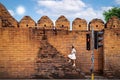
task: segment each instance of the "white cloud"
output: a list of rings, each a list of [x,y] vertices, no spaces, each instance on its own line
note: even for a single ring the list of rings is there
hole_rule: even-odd
[[[100,8],[104,11],[107,11],[112,8],[114,8],[110,6],[108,7],[104,7]]]
[[[58,1],[60,0],[56,1],[58,0],[50,0],[42,1],[44,0],[39,0],[37,1],[39,6],[45,6],[47,8],[52,10],[53,11],[57,10],[62,11],[77,11],[83,7],[85,7],[85,4],[80,0],[75,0],[77,1],[71,0],[64,0]]]
[[[80,15],[82,11],[85,11],[83,10],[87,7],[85,3],[83,2],[81,1],[83,0],[47,0],[45,1],[41,0],[37,0],[38,6],[38,7],[36,12],[41,15],[46,15],[54,17],[59,17],[61,15],[66,15],[64,16],[73,18],[74,16],[74,19],[76,15],[74,14]]]
[[[26,11],[24,6],[18,6],[16,9],[17,14],[19,15],[23,15],[25,12]]]
[[[43,6],[42,7],[45,9],[43,10],[48,12],[50,11],[51,12],[59,14],[60,13],[72,12],[76,12],[84,8],[85,7],[87,6],[80,0],[74,0],[76,1],[72,0],[64,0],[58,1],[60,0],[56,1],[58,0],[54,1],[56,0],[51,0],[47,1],[49,0],[45,1],[38,0],[37,2],[38,2],[39,7]],[[38,10],[39,9],[41,8],[38,8]],[[49,10],[49,11],[48,11],[48,10]]]
[[[116,4],[120,4],[120,0],[115,0]]]
[[[15,14],[13,10],[8,10],[8,11],[13,17]]]
[[[85,19],[89,22],[90,21],[95,18],[99,18],[103,20],[104,20],[103,14],[104,10],[107,10],[113,7],[101,7],[100,9],[96,10],[90,6],[88,6],[90,5],[85,3],[81,0],[47,0],[45,1],[41,0],[37,0],[37,6],[38,4],[37,9],[37,11],[36,12],[41,15],[41,16],[46,15],[50,17],[52,17],[53,20],[55,20],[61,15],[65,15],[72,23],[72,19],[73,20],[77,17]]]

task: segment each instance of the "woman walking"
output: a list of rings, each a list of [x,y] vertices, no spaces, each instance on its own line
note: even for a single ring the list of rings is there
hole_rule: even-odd
[[[75,50],[74,46],[72,46],[72,50],[70,54],[69,55],[68,54],[69,62],[73,61],[73,67],[77,66],[76,65],[75,63],[76,57],[76,48]]]

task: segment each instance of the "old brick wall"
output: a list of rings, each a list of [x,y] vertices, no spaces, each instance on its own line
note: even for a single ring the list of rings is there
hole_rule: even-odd
[[[80,69],[85,72],[88,72],[90,68],[90,62],[91,64],[90,57],[91,56],[90,51],[87,51],[86,48],[86,32],[78,32],[80,31],[76,32],[69,32],[69,34],[65,34],[67,33],[63,31],[58,32],[58,35],[56,36],[53,35],[53,37],[50,37],[48,38],[50,43],[54,45],[57,49],[59,51],[64,55],[67,57],[68,53],[69,55],[71,51],[71,46],[74,45],[77,51],[77,67],[78,65]]]
[[[25,16],[20,20],[19,25],[20,29],[21,28],[34,27],[36,26],[36,24],[34,20],[29,16]]]
[[[58,31],[58,36],[54,36],[52,37],[54,38],[50,37],[49,42],[55,46],[58,50],[59,51],[64,55],[67,57],[68,54],[70,54],[72,44],[73,45],[74,45],[77,51],[77,66],[79,66],[79,68],[83,71],[87,71],[88,72],[90,68],[90,51],[87,51],[86,48],[86,32],[69,32],[69,34],[64,33],[66,32],[61,31],[59,33]],[[57,41],[57,45],[56,43]]]
[[[87,21],[85,19],[77,18],[72,22],[72,30],[87,30]]]
[[[39,47],[39,43],[36,42],[38,41],[33,41],[32,36],[31,34],[30,36],[29,29],[10,28],[0,28],[0,78],[30,78],[35,72],[35,63],[34,65],[36,58]]]
[[[63,29],[68,30],[70,29],[70,22],[65,16],[61,15],[55,22],[55,27],[58,29],[62,29],[65,30]]]
[[[1,28],[0,31],[0,56],[0,78],[31,78],[33,74],[34,76],[36,73],[36,61],[38,54],[38,53],[40,46],[40,42],[42,38],[43,32],[44,31],[39,29],[33,28],[26,29],[20,28]],[[74,45],[77,51],[77,55],[76,66],[82,71],[86,73],[90,73],[91,61],[91,51],[87,51],[86,48],[86,33],[89,33],[85,31],[73,31],[61,30],[57,31],[57,35],[51,30],[46,30],[45,33],[47,35],[48,43],[54,47],[61,54],[66,57],[71,51],[71,46]],[[100,54],[96,49],[95,52],[95,72],[102,70],[102,68],[100,68],[100,64],[102,65],[101,60],[100,62],[101,58],[99,58]]]
[[[18,23],[10,14],[4,6],[0,3],[0,16],[1,14],[0,21],[0,78],[32,78],[36,73],[36,62],[38,58],[38,53],[40,54],[39,49],[40,51],[41,44],[39,43],[42,43],[43,35],[45,34],[47,39],[46,43],[49,44],[49,47],[52,46],[52,49],[61,54],[65,57],[71,52],[71,46],[74,45],[77,51],[77,55],[76,66],[82,71],[86,73],[90,73],[91,61],[91,49],[90,51],[86,50],[86,34],[91,32],[87,31],[86,30],[87,26],[86,23],[82,22],[79,24],[75,24],[75,26],[79,26],[81,28],[72,31],[68,31],[70,27],[70,23],[68,19],[64,16],[63,15],[58,18],[55,23],[55,25],[56,29],[54,30],[51,29],[53,25],[53,22],[46,16],[44,16],[42,20],[38,20],[38,25],[36,26],[35,23],[34,21],[28,23],[32,26],[35,26],[37,27],[30,28],[18,28]],[[112,17],[104,26],[104,22],[100,19],[94,19],[90,22],[88,26],[89,30],[91,30],[91,26],[92,27],[97,31],[104,29],[105,29],[104,38],[104,46],[94,50],[95,63],[94,70],[96,72],[101,73],[99,72],[103,72],[108,76],[109,76],[113,75],[120,78],[120,66],[119,62],[120,58],[120,47],[120,30],[119,26],[120,20],[116,17]],[[26,19],[22,24],[23,27],[26,27],[27,23]],[[44,29],[38,27],[48,27]],[[85,27],[83,29],[82,25],[83,26]],[[43,65],[43,67],[45,66],[47,65]],[[50,50],[51,51],[46,51],[48,52],[52,51]]]
[[[80,70],[81,68],[81,70],[86,73],[90,73],[91,61],[91,49],[90,51],[86,50],[86,34],[89,32],[85,31],[84,32],[78,31],[68,31],[68,32],[64,30],[60,30],[62,31],[58,31],[57,34],[58,35],[51,34],[51,36],[49,31],[47,34],[49,34],[48,36],[48,40],[50,44],[54,46],[57,50],[65,56],[67,57],[67,56],[71,51],[71,46],[74,45],[77,51],[77,58],[76,62],[77,64],[77,68],[78,66]],[[102,55],[104,54],[101,54],[102,52],[101,48],[97,49],[99,50],[94,50],[95,56],[95,72],[99,72],[101,71],[103,67],[102,68],[103,64],[102,66],[103,60],[102,62],[103,57]]]
[[[112,75],[116,76],[120,78],[120,74],[119,76],[120,70],[120,63],[119,65],[120,57],[120,29],[106,29],[104,35],[105,39],[104,37],[104,72],[106,73],[110,71],[111,71]]]
[[[43,16],[38,20],[37,25],[38,27],[43,28],[44,27],[46,29],[52,29],[54,25],[51,19],[47,16]]]
[[[106,27],[110,29],[113,28],[119,28],[120,26],[120,20],[117,16],[113,16],[107,21],[106,26]]]
[[[0,3],[0,15],[1,19],[5,22],[2,23],[3,26],[1,27],[5,26],[4,27],[17,27],[18,22],[17,21],[14,17],[13,19],[13,15],[12,17],[10,14],[3,4]],[[10,25],[8,25],[8,24],[9,24]],[[7,25],[7,26],[6,26],[6,25]]]
[[[2,26],[2,19],[0,17],[0,29]]]
[[[105,26],[104,27],[104,22],[100,19],[96,19],[98,18],[94,19],[91,21],[90,21],[88,26],[89,30],[93,30],[92,29],[93,26],[93,29],[99,31],[99,30],[103,30]]]

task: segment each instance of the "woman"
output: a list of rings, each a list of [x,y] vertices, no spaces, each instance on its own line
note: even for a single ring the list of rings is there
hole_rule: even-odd
[[[76,55],[76,51],[73,45],[72,48],[71,54],[68,55],[69,61],[70,63],[71,61],[72,59],[73,61],[73,66],[75,66]]]

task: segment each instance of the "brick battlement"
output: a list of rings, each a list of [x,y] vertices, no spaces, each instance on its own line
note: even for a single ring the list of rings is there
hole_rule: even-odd
[[[4,6],[4,4],[3,6],[0,2],[0,11],[1,9],[0,13],[1,11],[0,18],[0,27],[18,27],[23,28],[34,27],[38,27],[42,28],[51,29],[53,28],[69,30],[70,28],[70,21],[63,15],[60,16],[55,22],[55,24],[53,24],[52,20],[47,16],[42,16],[37,22],[37,23],[29,16],[25,16],[19,21],[21,22],[17,22],[10,14]],[[114,16],[106,23],[105,23],[100,19],[96,19],[98,18],[91,20],[88,24],[88,26],[86,21],[85,19],[77,18],[74,20],[73,19],[72,26],[72,30],[91,30],[91,26],[92,27],[96,30],[101,30],[107,28],[112,28],[112,29],[116,28],[120,28],[120,22],[119,18],[118,18],[115,16]]]

